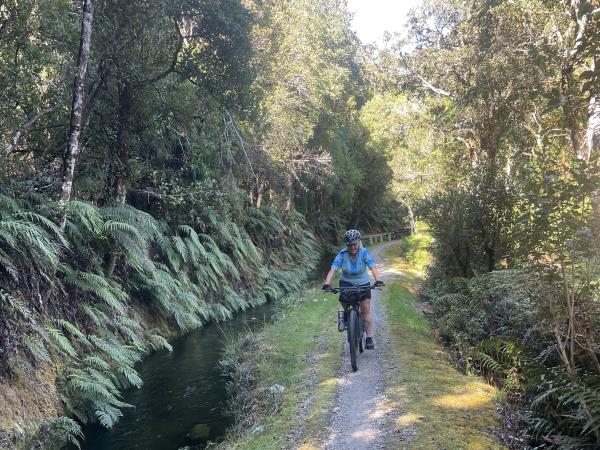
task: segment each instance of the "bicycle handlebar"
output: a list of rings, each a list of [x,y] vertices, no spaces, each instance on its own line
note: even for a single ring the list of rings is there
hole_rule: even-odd
[[[324,292],[327,292],[334,293],[334,294],[342,292],[358,292],[365,289],[376,290],[382,290],[382,286],[370,285],[368,286],[359,286],[337,287],[332,287]]]

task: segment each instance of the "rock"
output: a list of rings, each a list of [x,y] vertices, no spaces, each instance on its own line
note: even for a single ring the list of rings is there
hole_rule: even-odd
[[[23,436],[24,434],[23,430],[17,425],[18,426],[14,426],[11,430],[15,442],[19,441]]]
[[[281,394],[284,392],[285,388],[285,387],[279,384],[273,384],[269,389],[270,392],[276,394]]]
[[[194,426],[188,434],[188,435],[193,441],[200,440],[205,440],[209,437],[210,433],[210,425],[203,423],[201,423]]]

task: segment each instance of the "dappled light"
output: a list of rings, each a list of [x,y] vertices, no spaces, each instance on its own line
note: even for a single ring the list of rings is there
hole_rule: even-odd
[[[400,428],[405,428],[417,423],[425,417],[421,416],[416,415],[418,414],[411,413],[407,413],[402,415],[396,419],[396,426]]]
[[[470,382],[459,388],[456,388],[456,393],[443,395],[433,399],[433,404],[444,408],[461,409],[476,409],[483,406],[493,406],[493,401],[495,393],[494,389],[480,381],[476,382]]]

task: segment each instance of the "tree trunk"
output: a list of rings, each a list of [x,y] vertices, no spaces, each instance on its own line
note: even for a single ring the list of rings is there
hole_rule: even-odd
[[[66,206],[71,199],[75,166],[80,146],[80,137],[84,97],[84,89],[89,57],[93,16],[93,0],[84,0],[83,8],[79,51],[77,61],[77,68],[74,81],[73,94],[67,149],[63,159],[61,195],[59,200],[60,214],[60,226],[64,229],[66,222]]]
[[[600,147],[600,96],[596,93],[591,93],[588,107],[587,128],[587,141],[585,158],[588,163],[593,158]],[[600,189],[596,189],[591,192],[594,226],[597,233],[600,233]],[[592,71],[595,72],[597,61],[596,57],[593,58]]]
[[[127,194],[127,184],[129,177],[129,151],[131,144],[131,126],[132,104],[133,99],[132,94],[132,89],[129,84],[125,84],[120,91],[119,96],[119,125],[117,139],[116,157],[113,163],[112,175],[114,178],[112,195],[116,202],[121,204],[125,203]]]
[[[293,190],[293,177],[291,173],[289,173],[287,177],[286,188],[286,199],[285,210],[290,212],[293,208],[294,204],[293,197],[294,195]]]
[[[413,210],[408,202],[401,198],[399,198],[400,203],[406,207],[407,209],[408,216],[409,220],[409,231],[410,235],[412,235],[416,234],[416,221]]]
[[[264,199],[265,192],[266,186],[266,182],[264,181],[258,181],[256,187],[256,208],[260,209],[263,203]]]

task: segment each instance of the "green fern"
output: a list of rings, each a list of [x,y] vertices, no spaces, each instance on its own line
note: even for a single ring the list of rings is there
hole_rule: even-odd
[[[58,323],[64,328],[81,344],[85,347],[90,347],[91,344],[84,333],[79,330],[76,326],[67,320],[61,319]]]
[[[61,268],[65,274],[65,281],[69,284],[78,288],[83,291],[93,295],[102,301],[111,308],[121,314],[125,314],[125,302],[129,297],[116,282],[107,279],[100,275],[87,272],[72,271],[68,266],[62,266]]]
[[[83,363],[88,366],[104,372],[110,372],[111,368],[110,364],[104,360],[101,356],[97,354],[93,354],[83,358]]]
[[[165,349],[169,351],[173,351],[173,347],[169,343],[163,336],[157,334],[153,334],[148,336],[148,339],[153,350],[156,350]]]
[[[110,318],[103,312],[96,307],[88,304],[85,304],[80,307],[85,316],[89,318],[96,327],[103,328],[111,322]]]
[[[12,311],[19,315],[28,322],[31,321],[33,315],[32,312],[24,301],[16,298],[1,289],[0,290],[0,306],[3,304],[8,306]]]
[[[58,349],[62,352],[73,358],[77,357],[77,353],[68,339],[63,335],[61,331],[55,328],[51,327],[46,327],[46,332],[47,330],[49,336],[52,340]]]
[[[94,236],[98,236],[102,234],[104,226],[104,221],[99,209],[96,206],[89,203],[77,200],[70,200],[68,207],[68,213],[69,217],[82,224],[87,231],[91,232]]]
[[[43,362],[51,362],[51,357],[43,341],[40,336],[36,336],[24,335],[21,339],[22,344],[27,348],[32,356],[37,360]]]

